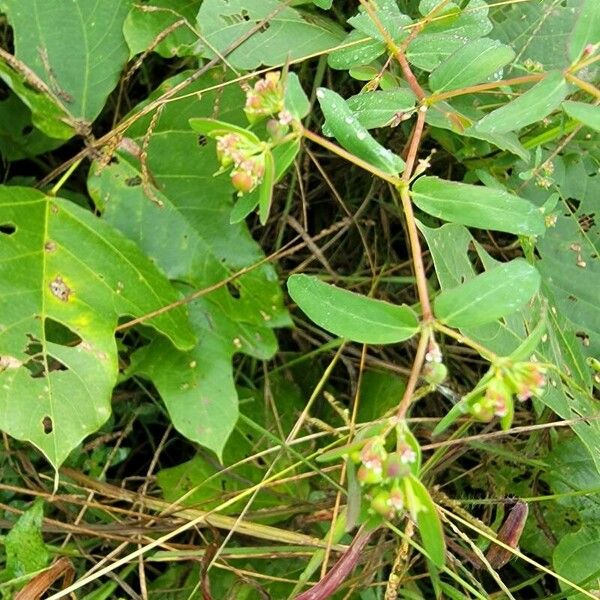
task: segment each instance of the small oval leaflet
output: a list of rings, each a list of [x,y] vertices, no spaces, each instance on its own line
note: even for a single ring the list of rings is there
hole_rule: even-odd
[[[453,327],[470,327],[487,323],[514,313],[531,299],[539,289],[541,278],[538,270],[523,259],[518,258],[487,271],[459,286],[442,292],[434,301],[434,312],[437,318]]]
[[[509,47],[495,40],[487,38],[482,38],[473,41],[461,47],[444,62],[437,67],[429,76],[429,83],[432,90],[438,92],[469,86],[486,80],[514,58],[514,51]]]
[[[344,148],[358,157],[389,174],[396,175],[404,169],[404,161],[389,150],[381,145],[370,135],[368,131],[359,121],[343,98],[333,91],[320,87],[317,91],[317,97],[326,120],[327,128]]]
[[[546,229],[543,214],[530,202],[503,190],[443,180],[437,177],[425,176],[417,180],[412,189],[412,197],[416,205],[426,213],[450,222],[483,229],[488,229],[521,235],[542,235]]]
[[[341,289],[321,281],[316,277],[305,275],[293,275],[288,280],[288,290],[292,298],[307,316],[318,325],[338,336],[357,342],[375,344],[386,344],[399,342],[410,338],[418,331],[419,325],[416,314],[409,307],[396,305]]]

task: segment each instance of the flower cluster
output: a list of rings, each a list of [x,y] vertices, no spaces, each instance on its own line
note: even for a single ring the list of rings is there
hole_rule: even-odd
[[[256,153],[260,149],[248,139],[237,133],[228,133],[216,138],[217,146],[217,157],[223,170],[233,166],[230,176],[233,186],[241,194],[254,190],[261,182],[264,176],[265,168],[265,159],[263,153]]]
[[[404,510],[406,503],[406,494],[403,480],[412,470],[417,460],[417,453],[404,437],[398,440],[396,451],[388,453],[385,448],[385,440],[381,435],[372,438],[362,447],[361,451],[351,455],[351,459],[360,466],[357,473],[357,480],[365,491],[365,496],[370,500],[369,513],[379,515],[387,519],[392,519]]]
[[[483,390],[469,401],[469,411],[476,419],[487,422],[495,416],[503,418],[513,413],[513,395],[520,401],[524,401],[530,398],[541,394],[545,385],[545,369],[536,363],[530,362],[519,362],[508,365],[503,365],[497,369]]]
[[[266,74],[264,79],[259,79],[255,84],[253,88],[249,88],[246,94],[246,102],[244,110],[249,122],[254,123],[260,120],[277,115],[278,120],[282,125],[286,126],[290,124],[292,120],[291,114],[284,109],[284,89],[280,72],[270,72]]]

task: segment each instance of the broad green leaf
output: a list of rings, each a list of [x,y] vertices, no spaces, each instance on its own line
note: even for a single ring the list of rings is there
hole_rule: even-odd
[[[259,483],[265,475],[268,465],[246,460],[249,456],[272,447],[272,441],[265,437],[257,441],[256,430],[241,418],[223,450],[223,465],[217,463],[213,458],[201,452],[192,458],[173,467],[161,469],[157,474],[157,481],[165,500],[209,511],[223,502],[225,496],[229,497],[248,487],[248,482]],[[270,390],[279,400],[278,415],[282,427],[287,429],[293,426],[297,413],[303,406],[303,398],[298,387],[284,377],[272,373],[269,377]],[[297,502],[306,498],[309,489],[307,483],[296,480],[260,492],[253,501],[254,509],[262,509],[282,505],[282,500],[286,495],[289,500]],[[240,412],[247,418],[259,423],[268,423],[273,418],[269,408],[264,402],[264,390],[257,390],[254,394],[241,390]],[[223,510],[224,514],[239,513],[248,501],[243,499]],[[283,512],[277,517],[265,515],[270,523],[287,517]],[[291,463],[292,459],[281,459],[281,467]]]
[[[413,475],[411,474],[406,478],[405,487],[407,498],[407,508],[413,512],[417,525],[423,546],[432,562],[439,568],[444,567],[446,549],[444,535],[440,519],[436,507],[424,485]],[[411,502],[417,506],[411,506]]]
[[[56,148],[62,144],[63,140],[50,138],[33,126],[32,115],[31,111],[25,103],[21,101],[15,93],[9,91],[6,97],[0,101],[0,153],[5,161],[13,161],[35,156]]]
[[[584,524],[580,530],[574,533],[568,533],[561,538],[553,553],[553,565],[556,572],[570,581],[578,584],[585,589],[597,590],[597,579],[600,575],[600,563],[594,558],[600,556],[600,522],[590,524]],[[568,597],[581,598],[585,597],[581,592]],[[561,587],[566,591],[572,588],[566,584],[561,583]]]
[[[195,131],[212,138],[231,133],[235,133],[247,139],[250,143],[258,145],[261,140],[250,130],[240,126],[215,119],[209,118],[190,118],[189,123],[190,127]]]
[[[227,174],[213,176],[218,169],[214,140],[209,139],[198,144],[198,135],[188,125],[189,119],[211,117],[240,126],[248,122],[243,112],[244,96],[238,85],[226,85],[217,91],[203,93],[204,89],[224,81],[222,70],[216,70],[199,79],[185,90],[193,95],[165,107],[148,146],[148,164],[153,177],[161,188],[153,191],[164,204],[162,209],[148,199],[143,189],[139,164],[126,154],[89,178],[88,186],[105,219],[135,241],[166,273],[168,277],[181,283],[187,293],[215,286],[243,268],[259,262],[264,256],[243,224],[229,224],[234,194]],[[196,347],[186,352],[175,351],[167,340],[156,338],[134,356],[135,365],[129,374],[142,373],[154,382],[177,429],[185,436],[220,454],[238,418],[238,397],[233,379],[231,360],[238,351],[263,359],[271,358],[276,349],[276,340],[271,328],[289,324],[289,319],[282,306],[282,295],[274,268],[265,264],[190,303],[191,328],[199,338]],[[149,116],[138,121],[128,131],[140,145],[149,125]],[[189,72],[167,81],[150,97],[149,102],[186,77]]]
[[[600,287],[600,229],[597,218],[597,202],[600,192],[600,182],[595,174],[598,168],[593,161],[585,157],[575,155],[554,161],[557,170],[564,173],[563,178],[557,173],[558,187],[562,198],[571,198],[577,201],[576,206],[561,199],[555,226],[548,229],[546,237],[538,242],[538,250],[541,257],[538,267],[551,290],[556,303],[555,308],[572,324],[573,330],[580,339],[579,344],[586,355],[594,357],[600,356],[600,308],[597,291]]]
[[[515,99],[488,114],[476,124],[475,129],[480,132],[497,133],[504,133],[517,130],[543,119],[557,109],[568,94],[568,86],[561,72],[555,71],[548,74],[538,83]]]
[[[49,3],[42,0],[2,0],[1,4],[14,31],[16,58],[24,63],[37,74],[60,100],[73,117],[90,122],[96,118],[102,109],[108,96],[116,85],[129,54],[122,30],[129,7],[129,0],[114,0],[107,2],[96,0],[78,0],[75,5],[72,0],[53,0]]]
[[[49,553],[45,546],[41,530],[44,515],[43,511],[44,503],[38,498],[29,509],[22,514],[8,533],[4,541],[6,552],[6,570],[11,578],[18,578],[45,568],[49,561]]]
[[[111,392],[118,376],[117,349],[113,333],[119,317],[141,317],[176,301],[179,297],[165,278],[137,246],[87,211],[66,200],[50,198],[32,188],[2,187],[0,191],[0,221],[4,226],[0,241],[0,273],[4,286],[0,301],[3,327],[0,331],[0,353],[3,369],[0,373],[0,428],[14,437],[31,442],[42,451],[56,469],[82,439],[100,427],[109,416]],[[179,307],[147,320],[145,324],[166,335],[180,349],[190,348],[194,343],[184,309]]]
[[[0,60],[0,77],[14,92],[31,112],[31,123],[50,138],[61,140],[67,140],[75,134],[73,120],[47,87],[42,89],[34,85],[33,80],[14,70],[6,63]]]
[[[371,136],[366,128],[361,124],[353,113],[345,100],[335,92],[324,88],[318,88],[316,95],[326,120],[326,127],[345,149],[374,166],[388,173],[396,175],[403,170],[404,166],[402,159],[380,144]]]
[[[337,26],[322,16],[312,13],[307,17],[300,11],[283,5],[277,0],[204,0],[198,14],[197,23],[206,44],[203,50],[203,55],[211,58],[215,56],[214,51],[223,52],[248,33],[264,20],[268,21],[267,25],[227,55],[227,62],[239,69],[252,70],[261,65],[273,66],[334,48],[342,39],[343,33]]]
[[[292,275],[288,280],[288,290],[292,298],[306,315],[318,325],[338,336],[357,342],[373,344],[385,344],[398,342],[411,338],[418,330],[418,321],[414,312],[407,306],[394,305],[387,302],[367,297],[324,283],[317,278],[306,275]]]
[[[397,406],[405,390],[405,380],[400,376],[388,371],[364,370],[360,383],[360,402],[358,408],[357,421],[362,423],[374,421],[378,419],[392,409]]]
[[[296,73],[290,72],[286,75],[285,86],[285,100],[284,98],[285,108],[297,119],[302,119],[308,115],[310,110],[310,102],[304,91]]]
[[[571,117],[591,128],[597,131],[600,131],[600,106],[580,102],[570,101],[565,101],[562,105],[563,110]]]
[[[495,26],[491,37],[511,46],[519,57],[518,65],[528,62],[548,70],[566,67],[571,62],[567,55],[568,40],[572,33],[581,7],[581,0],[545,0],[541,2],[528,2],[510,3],[502,5],[497,4],[491,14]],[[515,76],[522,74],[522,70],[513,68],[510,75]]]
[[[549,466],[542,476],[544,483],[548,485],[553,494],[557,494],[561,505],[577,512],[581,522],[600,525],[600,474],[589,451],[581,441],[572,436],[563,436],[553,445],[552,450],[544,459]],[[600,455],[600,441],[597,441],[596,453]]]
[[[358,120],[361,125],[367,129],[370,129],[389,125],[396,115],[413,109],[415,105],[415,96],[410,90],[397,88],[393,90],[367,92],[356,95],[347,100],[347,104]]]
[[[433,92],[440,92],[465,87],[484,81],[510,62],[514,57],[514,51],[509,47],[489,38],[481,38],[464,45],[433,71],[429,77],[429,85]]]
[[[546,229],[542,213],[530,202],[502,190],[443,180],[437,177],[425,176],[417,180],[413,186],[411,194],[414,202],[424,212],[444,220],[469,226],[522,235],[543,235]]]
[[[538,291],[540,284],[540,276],[537,270],[522,259],[516,259],[490,270],[455,288],[443,292],[435,299],[434,310],[436,317],[449,325],[456,327],[469,327],[487,323],[514,313],[531,299]]]
[[[192,30],[202,0],[153,0],[145,4],[133,4],[124,22],[123,32],[132,57],[145,51],[154,46],[154,51],[167,58],[175,56],[189,56],[194,54],[194,46],[198,41],[198,37]],[[183,21],[179,26],[175,27],[175,23]],[[172,28],[171,32],[164,36]]]
[[[579,59],[587,46],[600,43],[600,4],[595,0],[583,0],[583,4],[578,13],[577,19],[569,41],[569,57],[571,61],[575,61]]]

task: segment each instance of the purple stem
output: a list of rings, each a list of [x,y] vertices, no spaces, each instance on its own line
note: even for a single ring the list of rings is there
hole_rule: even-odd
[[[352,542],[346,551],[324,577],[310,589],[297,596],[295,600],[325,600],[333,595],[356,566],[361,556],[362,551],[373,534],[375,530],[368,530],[360,529]]]

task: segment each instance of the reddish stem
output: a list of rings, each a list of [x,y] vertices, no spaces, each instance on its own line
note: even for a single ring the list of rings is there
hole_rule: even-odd
[[[362,551],[370,539],[375,530],[370,530],[360,529],[349,547],[325,576],[310,589],[297,596],[295,600],[325,600],[333,595],[344,582],[348,576],[356,566],[361,556]]]

